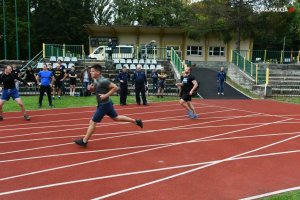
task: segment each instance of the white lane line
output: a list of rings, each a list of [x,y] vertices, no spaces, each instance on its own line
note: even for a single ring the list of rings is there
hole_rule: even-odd
[[[51,137],[33,139],[15,140],[11,140],[0,142],[0,144],[19,143],[38,141],[48,140],[52,140],[63,139],[81,137],[78,135],[73,135],[69,136]],[[237,124],[221,125],[201,126],[195,126],[191,125],[191,127],[181,128],[175,129],[178,130],[188,130],[192,128],[195,129],[196,129],[217,128],[243,126],[250,126],[264,124],[267,122],[263,123],[262,122],[260,123],[255,123]],[[127,131],[125,132],[112,132],[97,134],[93,134],[94,138],[96,136],[104,136],[119,135],[123,134],[132,133],[132,131]],[[186,119],[167,119],[165,120],[169,122],[172,121],[186,121]],[[224,119],[224,117],[214,117],[208,118],[210,117],[206,118],[200,118],[203,119]],[[297,122],[283,122],[281,123],[277,123],[280,124],[300,124]],[[109,139],[111,138],[107,138],[103,137],[103,138],[94,139],[90,140],[93,141],[105,139]],[[161,129],[160,129],[156,129],[154,130],[161,131]],[[237,116],[228,116],[231,117],[239,117]],[[164,120],[160,120],[158,121],[162,121]]]
[[[150,114],[166,112],[171,111],[169,112],[176,111],[181,111],[185,109],[180,108],[182,109],[176,109],[160,111],[155,111],[147,112],[139,113],[141,112],[136,113],[132,113],[124,114],[124,115],[128,116],[140,114],[138,115],[149,114]],[[54,127],[52,126],[36,126],[38,127],[33,127],[15,128],[5,129],[1,129],[1,131],[12,131],[21,130],[25,130],[30,129],[28,130],[34,129],[38,129],[50,127]],[[226,110],[218,111],[214,111],[203,113],[203,115],[206,114],[224,112],[228,112],[232,111],[232,109],[228,109]],[[64,121],[70,122],[74,120],[71,119],[69,120],[65,120],[59,121],[61,120],[51,121],[52,122],[58,123]],[[102,122],[98,124],[119,124],[122,122],[110,122],[102,123]],[[76,126],[76,124],[70,125],[63,125],[63,124],[58,127],[61,127]],[[157,119],[165,119],[169,117],[165,117],[163,118],[153,118],[152,121],[157,121]],[[37,122],[40,124],[44,124],[44,123],[48,124],[48,122]],[[91,117],[87,118],[80,118],[83,119],[91,119]],[[14,137],[19,135],[14,135],[16,136],[8,136],[6,137]],[[30,124],[36,125],[36,123],[32,123]],[[26,135],[32,135],[32,133],[28,134]],[[5,137],[0,137],[1,138],[5,138],[6,136]],[[83,124],[86,125],[87,125],[87,123]],[[150,118],[148,121],[151,120]],[[123,115],[122,113],[121,115]],[[180,117],[179,115],[178,117]],[[173,116],[172,118],[174,118]],[[29,125],[28,123],[27,125]],[[77,119],[76,120],[77,122]],[[56,126],[57,128],[57,125]]]
[[[116,136],[105,138],[106,139],[118,138],[130,136],[143,134],[156,132],[161,131],[177,130],[179,128],[187,127],[191,127],[191,125],[189,124],[187,125],[179,126],[175,127],[159,129],[143,131],[133,131],[135,132],[130,131],[130,134],[120,135],[122,136]],[[75,145],[71,143],[65,143],[63,144],[51,145],[39,147],[32,148],[26,149],[17,150],[4,152],[1,152],[0,155],[4,155],[14,153],[29,151],[41,149],[56,147],[60,146],[71,145]],[[206,124],[217,122],[229,120],[236,119],[237,117],[233,117],[228,119],[226,118],[220,120],[216,120],[207,122],[204,122],[192,124],[193,126],[197,125],[201,125]],[[244,116],[245,118],[250,116],[254,116],[258,114],[251,114],[253,115],[248,115]],[[95,139],[89,141],[103,140],[101,137],[100,139]],[[237,118],[242,118],[244,117],[239,117]],[[81,128],[76,128],[79,129]],[[72,130],[71,128],[70,130]],[[75,130],[74,128],[73,130]],[[53,132],[55,132],[54,130]]]
[[[12,138],[26,136],[40,135],[43,134],[57,132],[63,132],[69,130],[77,130],[82,128],[74,128],[77,126],[74,126],[73,129],[63,129],[55,131],[38,132],[19,135],[11,136],[6,136],[0,137],[0,139]],[[0,142],[0,144],[3,143],[8,144],[6,143],[26,142],[43,140],[43,139],[47,140],[63,138],[78,137],[78,135],[73,136],[57,137],[29,139],[6,141]],[[164,121],[164,120],[169,122],[172,121],[187,121],[186,117],[178,116],[172,116],[174,117],[158,118],[148,120],[144,120],[142,121],[147,122],[160,121],[158,122]],[[223,125],[207,126],[203,126],[203,128],[225,127],[229,127],[243,125],[248,125],[263,124],[263,122],[259,123],[243,124]],[[129,124],[129,122],[113,122],[111,123],[104,123],[98,124],[97,128],[99,127],[112,126],[116,125]],[[231,116],[221,117],[209,117],[205,118],[201,117],[201,120],[216,119],[226,119],[243,117],[244,116],[240,116],[236,115],[237,116],[229,115]],[[93,136],[102,135],[100,136],[111,135],[117,135],[125,133],[130,133],[127,131],[125,132],[115,132],[109,133],[93,134]],[[281,124],[288,123],[296,123],[297,125],[297,122],[285,122]],[[83,128],[86,128],[86,124],[81,124],[80,125],[85,127]],[[189,125],[192,126],[189,128],[193,128],[193,124]],[[159,131],[161,129],[154,129]],[[258,116],[254,116],[252,117],[256,117]]]
[[[280,190],[267,193],[254,196],[245,198],[240,199],[242,200],[251,200],[260,199],[262,198],[271,196],[279,194],[293,191],[298,190],[300,190],[300,186],[296,187],[294,187],[286,189],[284,189]]]
[[[103,199],[114,196],[134,190],[147,186],[151,185],[164,181],[171,179],[198,171],[205,168],[219,164],[223,162],[232,160],[239,157],[255,152],[260,150],[265,149],[278,144],[283,143],[290,140],[300,137],[300,135],[298,135],[289,138],[272,143],[271,144],[260,147],[246,152],[232,156],[219,161],[213,162],[209,164],[203,166],[197,167],[193,169],[182,172],[169,176],[142,184],[131,187],[111,193],[98,197],[91,199],[94,200],[98,200]],[[291,119],[287,119],[285,120],[289,120]]]
[[[264,137],[269,137],[280,136],[300,134],[300,130],[299,132],[287,132],[274,134],[268,133],[260,135],[245,136],[235,137],[229,137],[213,139],[205,139],[197,141],[187,142],[181,142],[173,143],[175,142],[170,143],[152,144],[145,145],[139,146],[132,146],[124,147],[109,149],[95,150],[91,151],[77,152],[72,153],[54,154],[46,155],[42,156],[26,157],[16,159],[6,160],[1,160],[0,163],[4,163],[20,161],[46,158],[57,157],[61,157],[75,155],[87,154],[113,151],[124,150],[133,149],[144,148],[161,146],[166,145],[195,143],[205,142],[222,141],[229,140],[244,139],[248,139]]]
[[[291,151],[279,152],[274,153],[264,154],[260,154],[253,156],[249,156],[233,158],[232,160],[218,160],[203,162],[190,164],[173,166],[169,167],[161,168],[156,168],[147,170],[130,172],[118,174],[109,175],[105,176],[100,176],[91,178],[74,180],[73,181],[63,182],[51,184],[44,185],[16,190],[13,190],[0,193],[0,196],[18,193],[23,192],[36,190],[54,187],[67,185],[86,182],[94,181],[113,178],[128,176],[135,175],[150,173],[164,171],[170,170],[177,169],[187,168],[201,165],[208,164],[221,161],[226,162],[236,161],[241,160],[258,158],[263,157],[267,157],[284,155],[294,153],[300,153],[300,150],[295,150]]]
[[[77,114],[88,113],[95,112],[95,110],[83,110],[81,111],[71,112],[53,113],[47,114],[43,114],[31,115],[32,119],[34,117],[46,117],[51,116],[72,115]],[[159,105],[151,106],[151,108],[155,108],[170,107],[175,106],[175,105],[179,107],[179,104],[169,104],[165,105]],[[128,108],[116,109],[117,111],[130,110],[137,110],[137,107],[126,107]],[[7,119],[12,119],[19,118],[23,115],[20,114],[20,116],[6,117],[4,118]],[[140,106],[142,107],[138,107],[139,110],[147,109],[150,107],[146,107]],[[207,105],[210,107],[213,107],[209,105]],[[92,108],[96,108],[96,105],[95,107]],[[0,127],[2,127],[1,125]]]
[[[62,166],[58,167],[50,168],[38,171],[31,172],[3,178],[0,179],[0,181],[12,179],[27,176],[52,171],[60,169],[68,168],[85,164],[92,163],[109,159],[127,156],[130,155],[138,154],[146,152],[164,148],[170,147],[182,144],[182,142],[179,142],[172,145],[167,145],[153,148],[139,151],[123,154],[113,156],[105,158],[96,159],[88,161],[78,163],[67,165]],[[199,141],[205,139],[226,135],[233,133],[240,132],[245,130],[249,130],[251,129],[260,127],[281,122],[282,121],[286,121],[289,119],[284,119],[286,120],[276,121],[277,122],[268,123],[264,125],[260,125],[242,129],[232,131],[224,133],[206,137],[203,138],[193,139],[185,142]],[[183,127],[187,127],[185,126],[180,126]]]

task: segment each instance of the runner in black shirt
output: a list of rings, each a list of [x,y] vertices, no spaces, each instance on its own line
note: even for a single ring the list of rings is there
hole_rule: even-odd
[[[187,66],[185,67],[184,76],[182,77],[182,81],[181,83],[177,83],[176,86],[180,86],[181,88],[180,100],[180,104],[185,108],[187,109],[189,118],[193,119],[198,118],[198,116],[195,111],[194,107],[191,102],[192,98],[192,95],[194,91],[198,86],[198,84],[194,76],[190,74],[191,70],[191,68]]]
[[[26,113],[26,111],[23,102],[22,102],[17,89],[16,90],[15,81],[16,80],[23,82],[25,84],[30,86],[32,84],[28,84],[28,83],[17,76],[14,76],[12,73],[12,67],[10,66],[6,66],[2,75],[0,75],[0,84],[3,83],[3,88],[2,95],[0,101],[0,121],[4,120],[3,119],[3,113],[2,108],[5,102],[9,100],[11,98],[10,97],[17,102],[21,109],[24,115],[24,119],[28,121],[30,118]]]

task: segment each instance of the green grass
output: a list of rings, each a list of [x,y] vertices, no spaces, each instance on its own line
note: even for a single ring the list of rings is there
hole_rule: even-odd
[[[271,99],[278,101],[290,103],[300,104],[300,97],[274,97]]]
[[[297,191],[289,192],[281,194],[275,195],[270,197],[262,198],[262,200],[299,200],[300,198],[300,192],[299,190]]]
[[[53,104],[55,108],[66,108],[79,107],[92,106],[96,106],[96,100],[95,96],[81,97],[77,97],[63,96],[61,101],[56,98],[53,102]],[[39,97],[37,96],[21,96],[22,101],[25,105],[26,110],[37,110],[38,108],[38,101]],[[12,101],[14,100],[10,100],[4,104],[3,109],[4,112],[17,111],[21,110],[20,109],[16,102]],[[177,97],[172,97],[166,96],[163,98],[159,98],[152,96],[148,96],[147,99],[149,103],[153,102],[170,101],[175,100],[179,100],[179,98]],[[50,109],[48,106],[48,101],[47,96],[44,96],[42,109]],[[128,104],[135,103],[135,97],[133,96],[128,96],[127,101]],[[113,102],[117,105],[119,104],[119,96],[112,96],[111,98]]]
[[[239,90],[250,97],[256,99],[260,98],[260,97],[249,90],[245,88],[244,88],[230,79],[230,77],[227,77],[226,82],[227,82],[231,85]]]

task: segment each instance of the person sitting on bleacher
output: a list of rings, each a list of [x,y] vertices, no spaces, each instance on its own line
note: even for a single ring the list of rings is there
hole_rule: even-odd
[[[127,105],[126,100],[127,100],[128,90],[128,81],[130,80],[130,76],[128,72],[127,71],[127,67],[125,66],[123,66],[122,72],[120,72],[116,79],[116,80],[120,81],[120,105],[123,106]]]

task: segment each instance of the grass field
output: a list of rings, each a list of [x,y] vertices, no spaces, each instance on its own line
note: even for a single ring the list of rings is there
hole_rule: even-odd
[[[77,97],[63,96],[61,101],[56,98],[53,102],[54,108],[64,108],[79,107],[92,106],[96,106],[96,101],[95,96],[81,97]],[[37,96],[22,96],[21,98],[24,104],[25,104],[26,110],[37,110],[38,108],[38,101],[39,97]],[[5,112],[14,111],[19,111],[20,109],[18,105],[12,100],[8,100],[3,107],[3,111]],[[177,97],[170,97],[158,98],[153,96],[149,96],[148,98],[147,96],[148,103],[155,102],[166,101],[175,100],[179,100],[179,98]],[[50,109],[48,106],[48,101],[47,96],[44,96],[42,108],[40,109]],[[128,96],[127,101],[128,104],[135,103],[135,97],[133,96]],[[119,103],[119,96],[112,96],[111,98],[114,103],[114,104],[118,105]]]
[[[270,197],[264,198],[261,200],[299,200],[300,198],[300,191],[296,191],[292,192],[289,192],[277,195],[272,196]]]

